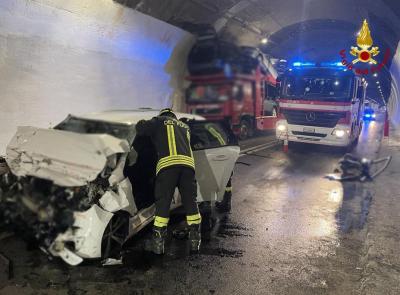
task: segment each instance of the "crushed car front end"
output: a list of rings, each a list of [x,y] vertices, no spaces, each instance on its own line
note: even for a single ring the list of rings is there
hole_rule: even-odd
[[[124,178],[123,169],[130,146],[127,140],[121,139],[108,134],[85,134],[61,130],[20,127],[8,146],[6,159],[9,171],[0,176],[0,228],[18,233],[30,243],[38,243],[41,249],[49,254],[60,257],[70,265],[76,265],[82,262],[84,258],[98,258],[102,256],[101,244],[104,231],[116,211],[124,210],[132,216],[136,211],[130,181]]]

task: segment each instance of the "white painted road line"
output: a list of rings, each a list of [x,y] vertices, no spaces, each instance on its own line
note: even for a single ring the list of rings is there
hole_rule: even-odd
[[[239,157],[244,156],[247,154],[252,153],[263,150],[273,147],[279,144],[280,141],[276,140],[274,140],[274,141],[262,144],[252,147],[242,150]]]

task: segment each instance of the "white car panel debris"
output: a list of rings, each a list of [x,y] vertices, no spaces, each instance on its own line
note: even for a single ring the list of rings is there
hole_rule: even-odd
[[[61,249],[56,249],[57,246],[54,246],[57,244],[53,244],[49,249],[49,251],[53,256],[57,256],[64,260],[67,263],[73,266],[76,266],[83,262],[83,258],[82,258],[74,253],[74,252],[64,247],[60,248]]]
[[[107,226],[113,215],[113,214],[102,209],[99,206],[95,205],[85,212],[75,212],[75,222],[73,226],[77,228],[74,234],[75,238],[74,241],[79,243],[76,246],[76,254],[84,258],[97,258],[101,257],[101,243],[104,231]]]
[[[50,253],[55,256],[58,256],[71,265],[76,265],[82,262],[84,258],[97,258],[101,257],[101,242],[104,231],[113,215],[112,213],[105,211],[95,204],[88,210],[84,212],[75,212],[74,215],[75,219],[73,227],[69,228],[65,233],[59,234],[55,240],[49,248]],[[68,242],[73,242],[75,248],[75,252],[73,252],[64,245]]]
[[[132,188],[128,178],[127,178],[118,185],[118,191],[116,192],[109,190],[100,198],[99,203],[102,208],[107,211],[112,213],[116,212],[120,210],[126,210],[132,217],[137,211],[136,206],[134,202],[132,192]]]
[[[124,172],[124,168],[126,164],[128,154],[124,154],[119,161],[116,166],[114,170],[109,178],[109,184],[112,186],[117,184],[125,179]]]
[[[129,145],[127,141],[116,138],[110,135],[102,134],[81,134],[58,130],[29,127],[19,127],[17,132],[11,141],[7,148],[7,162],[13,174],[20,176],[33,176],[53,181],[57,185],[69,187],[76,186],[82,186],[91,181],[95,180],[98,175],[104,168],[107,161],[107,157],[116,153],[125,153],[129,151]]]

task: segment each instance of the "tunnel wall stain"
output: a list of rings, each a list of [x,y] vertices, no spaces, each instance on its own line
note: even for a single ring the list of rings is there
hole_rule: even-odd
[[[112,1],[86,0],[57,1],[43,0],[1,0],[0,8],[0,155],[4,154],[6,144],[15,132],[18,125],[34,125],[40,127],[49,127],[55,125],[70,113],[77,114],[112,109],[147,107],[159,108],[173,105],[177,108],[183,109],[183,83],[178,81],[183,81],[186,67],[186,55],[193,41],[193,36],[185,31],[141,13],[124,7]]]

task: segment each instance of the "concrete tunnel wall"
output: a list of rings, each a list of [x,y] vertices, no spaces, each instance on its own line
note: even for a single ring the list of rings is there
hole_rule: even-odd
[[[390,71],[392,79],[390,95],[387,106],[388,106],[388,111],[390,120],[394,126],[398,128],[400,125],[400,104],[399,100],[400,96],[400,43],[399,43],[395,54],[393,58],[391,68],[390,66]]]
[[[0,0],[0,155],[5,155],[5,147],[15,132],[18,125],[30,125],[47,128],[59,122],[70,113],[78,114],[103,110],[148,107],[159,108],[174,105],[174,109],[182,109],[183,99],[183,78],[186,72],[186,56],[194,40],[193,36],[186,32],[168,24],[115,3],[111,0]]]

